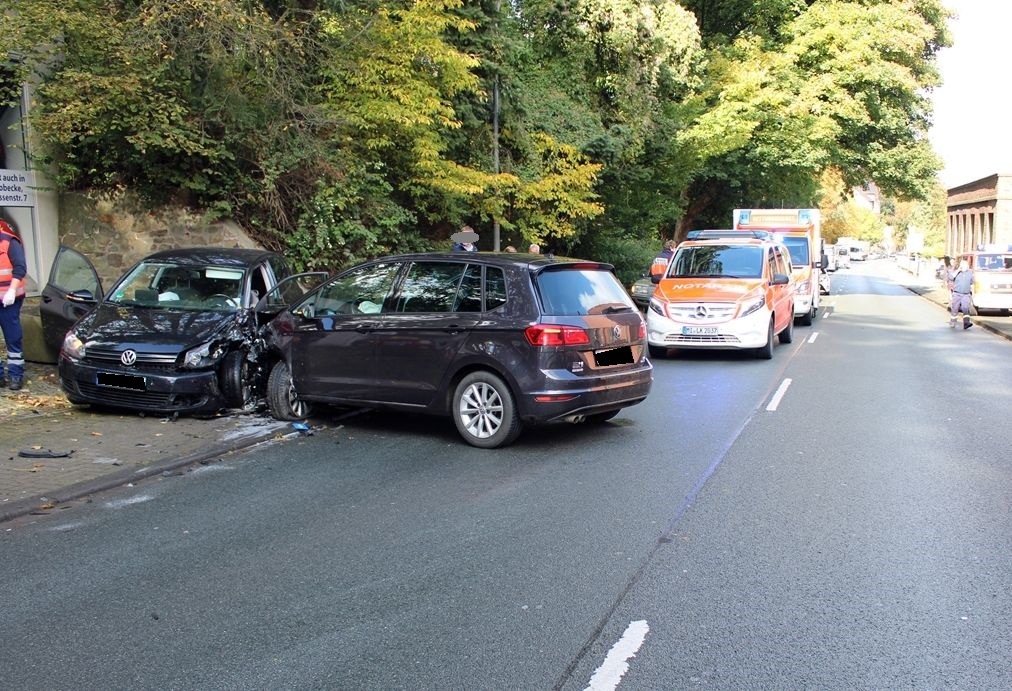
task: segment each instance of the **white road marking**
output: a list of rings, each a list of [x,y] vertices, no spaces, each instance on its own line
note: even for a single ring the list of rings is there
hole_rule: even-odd
[[[634,656],[642,645],[649,630],[649,626],[645,620],[631,622],[620,639],[613,646],[603,662],[594,673],[585,691],[603,691],[616,689],[622,678],[628,670],[628,659]]]
[[[137,495],[128,498],[106,502],[104,507],[111,509],[119,509],[128,506],[149,501],[155,498],[150,495]]]
[[[785,378],[780,385],[766,408],[767,411],[776,411],[780,401],[785,394],[792,381],[790,378]]]
[[[829,310],[824,310],[823,313],[822,318],[825,319],[829,318],[833,312]]]
[[[813,332],[807,341],[808,343],[812,343],[815,341],[819,334],[819,332],[815,331],[817,332]]]

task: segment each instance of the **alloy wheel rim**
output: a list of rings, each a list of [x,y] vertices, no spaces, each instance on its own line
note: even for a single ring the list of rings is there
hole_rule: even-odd
[[[472,384],[466,388],[461,397],[459,407],[459,414],[461,422],[469,434],[480,439],[486,439],[497,433],[503,424],[503,401],[497,390],[493,387],[483,382]]]

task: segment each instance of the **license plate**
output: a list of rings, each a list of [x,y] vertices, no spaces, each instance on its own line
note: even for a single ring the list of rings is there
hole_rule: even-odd
[[[632,349],[628,346],[617,348],[599,351],[595,351],[595,361],[597,366],[609,366],[623,364],[633,364]]]
[[[718,334],[718,327],[702,327],[684,326],[682,329],[682,335],[714,335]]]
[[[141,391],[146,391],[146,386],[144,376],[122,374],[105,372],[97,372],[97,385],[104,386]]]

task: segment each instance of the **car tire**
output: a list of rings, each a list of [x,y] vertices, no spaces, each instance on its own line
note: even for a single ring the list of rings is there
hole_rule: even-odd
[[[254,404],[254,386],[250,363],[243,351],[232,351],[225,356],[220,373],[221,387],[228,407],[246,409]]]
[[[787,320],[787,326],[782,330],[778,336],[780,344],[790,344],[793,340],[794,319],[792,318]]]
[[[273,417],[280,420],[292,421],[305,419],[311,413],[312,407],[309,403],[299,398],[294,388],[289,368],[286,362],[280,361],[274,365],[268,378],[267,393],[268,406]]]
[[[668,353],[668,348],[661,346],[655,346],[651,344],[648,344],[648,351],[651,358],[657,359],[661,359],[666,357]]]
[[[514,441],[522,430],[522,424],[517,413],[513,395],[503,379],[488,371],[476,371],[465,376],[456,386],[452,400],[452,416],[459,434],[472,446],[488,449],[504,446]]]
[[[774,346],[774,323],[772,315],[768,325],[768,331],[766,344],[756,349],[755,354],[757,358],[767,360],[772,359]]]
[[[806,326],[812,326],[816,311],[816,308],[812,307],[807,313],[800,318],[801,325]]]

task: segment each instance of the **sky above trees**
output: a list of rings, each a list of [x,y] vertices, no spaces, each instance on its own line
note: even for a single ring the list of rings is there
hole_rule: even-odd
[[[944,83],[933,94],[935,113],[930,135],[934,147],[945,163],[939,179],[947,189],[997,173],[1012,173],[1012,137],[1008,136],[1009,115],[1012,111],[1012,89],[1008,88],[1005,76],[1009,66],[1008,50],[1009,30],[1012,26],[1012,3],[989,0],[945,0],[944,4],[958,16],[951,22],[953,45],[940,51],[938,62]]]

